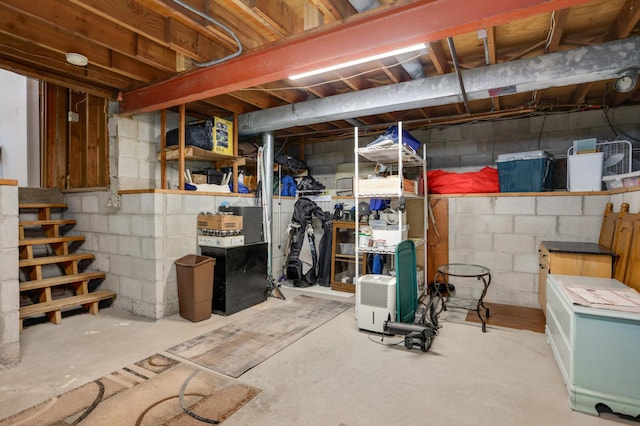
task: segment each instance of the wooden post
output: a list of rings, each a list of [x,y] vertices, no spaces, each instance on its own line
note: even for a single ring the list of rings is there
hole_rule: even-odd
[[[179,108],[179,189],[184,191],[185,187],[185,160],[184,155],[185,145],[186,123],[186,108],[185,104],[181,104]]]
[[[160,148],[161,156],[161,189],[167,189],[166,166],[166,151],[165,153],[166,145],[166,119],[167,121],[166,109],[161,109],[161,133],[160,138],[161,144]]]
[[[238,151],[239,138],[238,133],[238,115],[235,111],[233,114],[233,136],[232,134],[233,142],[233,155],[235,160],[233,161],[232,165],[233,193],[238,193],[239,188],[238,181],[238,165],[237,161]]]

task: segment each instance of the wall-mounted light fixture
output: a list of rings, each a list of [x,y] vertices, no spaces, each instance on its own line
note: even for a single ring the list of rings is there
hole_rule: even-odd
[[[304,78],[319,74],[344,68],[376,60],[419,50],[426,49],[426,45],[423,43],[421,44],[413,45],[408,47],[402,48],[387,52],[341,63],[331,66],[289,76],[290,81]]]
[[[623,71],[622,71],[618,78],[614,83],[614,89],[619,92],[629,92],[634,89],[637,83],[638,75],[638,69],[628,69]]]
[[[65,58],[66,56],[66,61],[71,64],[77,66],[87,66],[88,64],[88,58],[82,54],[70,52],[65,54]]]

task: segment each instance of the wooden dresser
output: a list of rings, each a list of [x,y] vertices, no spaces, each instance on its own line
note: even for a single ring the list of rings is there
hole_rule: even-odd
[[[546,297],[547,275],[552,274],[574,275],[611,278],[613,273],[614,261],[616,254],[612,250],[594,243],[551,241],[542,241],[539,251],[539,278],[538,299],[541,307],[546,316],[547,297]]]
[[[573,294],[573,288],[579,288],[595,290],[630,290],[627,286],[615,279],[558,275],[553,274],[548,277],[548,301],[546,327],[546,336],[569,393],[570,406],[574,410],[596,415],[600,412],[612,412],[633,417],[640,415],[640,365],[637,360],[640,349],[640,311],[631,309],[619,310],[590,307],[580,297]]]

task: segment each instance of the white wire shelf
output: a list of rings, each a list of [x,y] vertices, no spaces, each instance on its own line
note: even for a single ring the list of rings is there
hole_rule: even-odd
[[[372,162],[376,162],[384,164],[398,163],[398,147],[396,143],[391,145],[375,145],[370,147],[360,148],[357,150],[357,154]],[[403,167],[413,167],[422,166],[423,160],[414,150],[404,144],[402,147],[402,159]]]

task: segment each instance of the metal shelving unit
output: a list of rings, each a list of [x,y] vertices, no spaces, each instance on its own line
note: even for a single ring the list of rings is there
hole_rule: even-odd
[[[416,212],[422,216],[422,229],[417,230],[408,229],[408,238],[414,241],[416,248],[422,247],[423,259],[423,274],[426,274],[427,258],[427,251],[426,240],[428,207],[427,203],[426,162],[426,148],[423,144],[421,154],[402,143],[402,122],[398,122],[398,143],[394,144],[375,145],[371,147],[359,147],[359,132],[357,126],[354,130],[355,171],[354,176],[354,195],[356,210],[361,198],[390,198],[410,200],[422,200],[421,206],[422,212]],[[371,189],[371,184],[365,191],[361,191],[358,172],[360,157],[369,161],[387,165],[397,165],[397,176],[393,176],[397,181],[397,188],[388,188],[384,185],[382,190]],[[403,172],[405,167],[422,167],[423,185],[421,196],[417,182],[413,188],[409,182],[405,180]],[[357,239],[355,249],[356,256],[372,253],[395,255],[395,246],[377,247],[361,247]],[[360,297],[358,281],[360,271],[356,262],[354,282],[356,286],[356,301]],[[401,238],[404,223],[403,215],[399,213],[398,232]],[[355,227],[356,238],[360,233],[360,222],[356,216]],[[412,203],[413,209],[418,203]],[[416,214],[413,210],[412,215]]]

